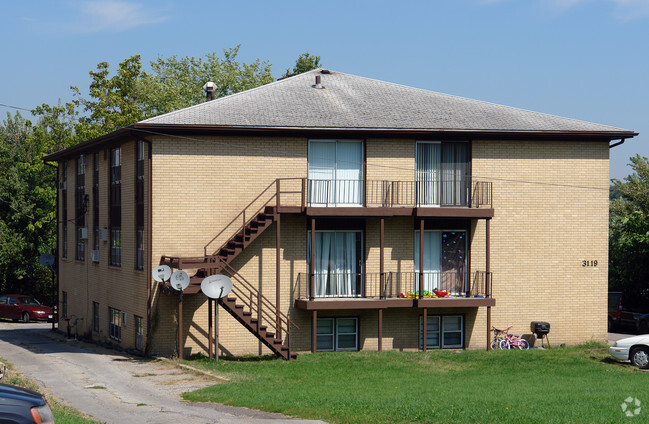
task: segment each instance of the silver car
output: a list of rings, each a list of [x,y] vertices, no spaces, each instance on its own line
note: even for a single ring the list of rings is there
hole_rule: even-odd
[[[614,357],[621,360],[630,360],[632,364],[641,369],[649,369],[649,334],[645,334],[618,340],[609,350],[610,354]]]

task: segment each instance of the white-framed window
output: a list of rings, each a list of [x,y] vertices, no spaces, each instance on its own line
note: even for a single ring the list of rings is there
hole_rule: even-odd
[[[122,315],[120,310],[112,308],[109,308],[109,334],[110,338],[119,341],[121,340]]]
[[[431,349],[464,348],[464,334],[463,315],[429,315],[427,318],[426,335],[427,349]],[[419,315],[419,349],[423,347],[422,337],[423,333],[423,316]]]
[[[317,351],[353,351],[358,350],[358,317],[333,317],[331,318],[319,318],[317,321]]]
[[[308,156],[309,204],[313,206],[362,206],[364,194],[363,159],[363,143],[359,140],[309,140]]]

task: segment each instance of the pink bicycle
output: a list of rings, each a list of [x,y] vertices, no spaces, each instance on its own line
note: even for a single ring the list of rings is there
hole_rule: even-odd
[[[503,338],[500,342],[500,349],[507,349],[518,348],[522,350],[526,350],[530,347],[528,342],[519,335],[512,335],[505,333]]]

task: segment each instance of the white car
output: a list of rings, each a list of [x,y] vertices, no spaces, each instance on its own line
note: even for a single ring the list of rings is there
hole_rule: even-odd
[[[630,360],[632,364],[641,369],[649,369],[649,334],[645,334],[618,340],[609,350],[610,354],[614,357],[621,360]]]

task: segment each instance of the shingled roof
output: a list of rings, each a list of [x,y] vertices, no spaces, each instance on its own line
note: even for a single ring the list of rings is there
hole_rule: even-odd
[[[623,129],[514,108],[400,85],[338,72],[317,69],[249,90],[141,121],[139,124],[223,127],[241,128],[250,127],[258,128],[408,130],[418,130],[524,132],[580,132],[617,133],[630,131]],[[315,88],[315,76],[320,76],[323,89]]]
[[[441,138],[472,139],[536,139],[598,141],[622,140],[636,136],[634,131],[509,107],[405,86],[328,70],[317,69],[252,89],[144,120],[44,157],[44,161],[51,161],[134,138],[157,134],[203,134],[208,135],[253,133],[260,136],[289,135],[316,137],[348,137],[365,138],[390,136],[411,139]],[[322,88],[315,87],[316,77],[320,77]]]

